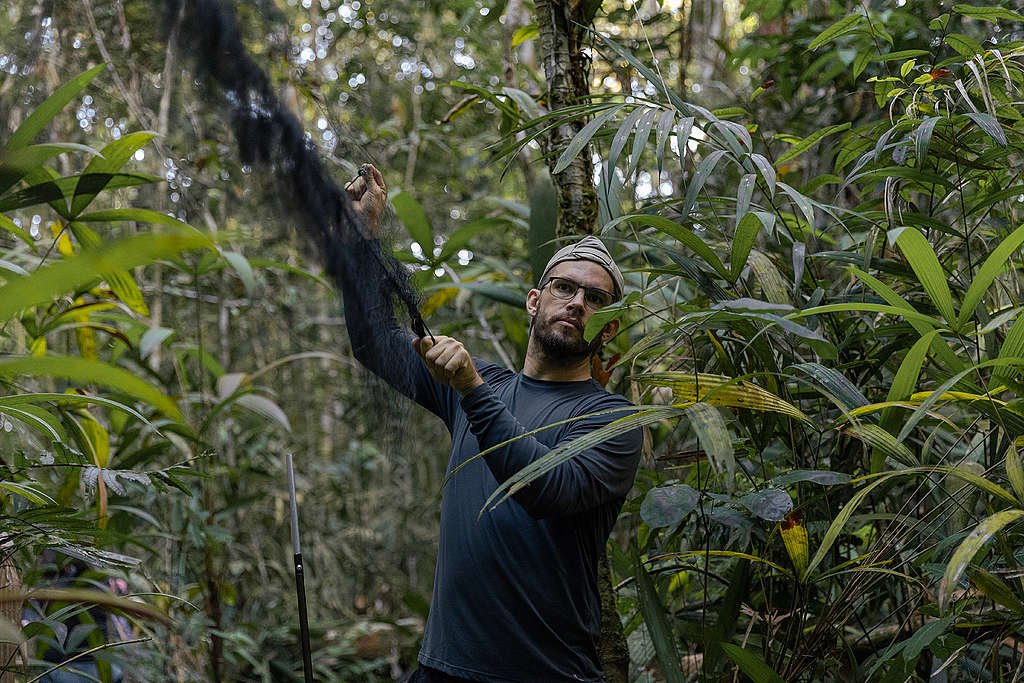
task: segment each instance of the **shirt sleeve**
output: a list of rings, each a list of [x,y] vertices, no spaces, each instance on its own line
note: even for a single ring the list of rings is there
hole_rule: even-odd
[[[512,496],[534,519],[575,514],[624,497],[632,486],[639,460],[642,438],[641,430],[634,429],[600,443],[552,469]],[[485,450],[510,439],[522,437],[483,457],[498,482],[502,483],[526,466],[551,452],[553,448],[542,443],[533,436],[523,436],[527,431],[486,383],[462,398],[461,405],[468,418],[471,432],[477,437],[481,450]],[[567,435],[557,446],[585,435],[627,414],[623,412],[585,417],[571,423]],[[595,402],[593,412],[630,404],[609,395],[606,400]]]
[[[346,324],[355,359],[398,391],[442,418],[450,430],[459,395],[449,387],[436,382],[430,375],[412,344],[414,336],[397,323],[394,308],[394,294],[389,289],[381,260],[380,243],[361,239],[348,239],[331,254],[330,268],[335,279],[341,286]]]

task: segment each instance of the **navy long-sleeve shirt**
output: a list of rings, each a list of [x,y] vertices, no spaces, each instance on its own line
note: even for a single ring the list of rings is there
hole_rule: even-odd
[[[419,659],[422,663],[456,676],[481,681],[602,681],[597,649],[600,614],[596,577],[599,558],[635,475],[642,441],[638,429],[603,442],[553,469],[494,510],[480,514],[487,499],[503,481],[560,444],[590,432],[625,414],[590,416],[521,438],[467,465],[450,479],[442,495],[439,548],[431,607]],[[357,359],[400,391],[442,418],[452,435],[448,472],[484,450],[531,430],[574,417],[630,405],[625,398],[609,393],[594,381],[558,382],[537,380],[483,361],[474,361],[485,383],[461,398],[455,390],[434,380],[412,347],[412,337],[396,324],[388,294],[379,290],[379,280],[345,278],[343,289],[347,326]],[[360,259],[358,242],[345,257]]]

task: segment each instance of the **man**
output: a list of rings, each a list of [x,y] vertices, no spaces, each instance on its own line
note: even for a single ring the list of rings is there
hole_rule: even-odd
[[[511,681],[523,682],[602,681],[596,645],[599,635],[599,602],[596,581],[598,560],[636,473],[642,436],[635,430],[603,442],[542,476],[495,510],[481,513],[486,500],[501,483],[560,444],[581,437],[626,413],[591,414],[631,405],[625,398],[607,392],[591,378],[591,356],[617,332],[617,321],[608,324],[591,344],[583,338],[584,325],[595,311],[622,297],[623,279],[618,268],[599,239],[588,237],[555,253],[525,305],[532,320],[524,369],[520,374],[474,358],[458,340],[442,336],[414,339],[395,322],[390,299],[375,283],[361,280],[357,270],[371,258],[357,239],[344,251],[343,292],[347,327],[356,358],[403,393],[442,418],[452,434],[449,471],[485,450],[548,424],[565,423],[513,441],[464,466],[443,490],[438,556],[431,607],[414,681]],[[369,166],[348,188],[354,205],[374,234],[387,194],[378,169]]]

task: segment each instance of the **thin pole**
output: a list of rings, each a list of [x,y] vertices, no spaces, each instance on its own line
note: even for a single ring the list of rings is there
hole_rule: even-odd
[[[304,582],[304,576],[298,524],[298,510],[293,467],[293,454],[287,453],[287,463],[291,513],[291,533],[293,548],[294,566],[299,615],[300,631],[300,638],[302,650],[304,677],[305,683],[313,683],[313,674]]]

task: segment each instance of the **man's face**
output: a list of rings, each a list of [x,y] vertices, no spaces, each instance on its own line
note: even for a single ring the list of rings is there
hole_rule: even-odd
[[[557,265],[548,273],[548,282],[552,278],[563,278],[561,289],[565,289],[565,280],[581,286],[571,298],[560,298],[553,293],[553,284],[543,284],[542,289],[532,289],[527,296],[527,311],[532,316],[531,339],[549,359],[570,364],[584,360],[597,351],[616,331],[617,323],[611,324],[589,343],[584,340],[584,327],[595,309],[587,303],[587,294],[585,288],[594,288],[609,292],[614,292],[614,284],[610,275],[599,265],[591,261],[582,260],[564,262]]]

